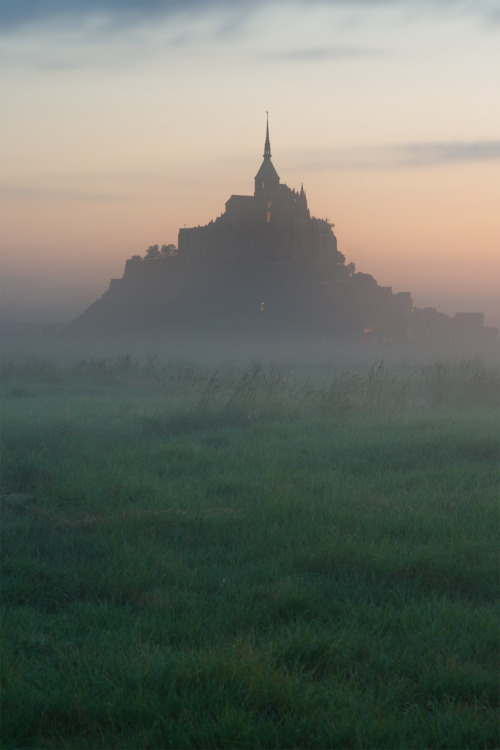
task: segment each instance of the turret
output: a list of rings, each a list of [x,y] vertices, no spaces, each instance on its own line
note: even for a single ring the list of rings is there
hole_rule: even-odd
[[[305,192],[302,183],[300,192],[298,198],[298,207],[301,215],[307,218],[310,218],[310,213],[308,209],[306,193]]]

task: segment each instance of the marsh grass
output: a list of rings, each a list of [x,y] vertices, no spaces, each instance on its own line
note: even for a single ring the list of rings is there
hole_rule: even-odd
[[[136,360],[127,355],[114,359],[87,360],[67,366],[36,360],[4,366],[2,376],[2,748],[178,748],[183,747],[498,748],[498,707],[498,490],[499,484],[498,371],[478,360],[390,369],[381,361],[363,371],[289,369],[229,366],[216,370],[183,361]]]

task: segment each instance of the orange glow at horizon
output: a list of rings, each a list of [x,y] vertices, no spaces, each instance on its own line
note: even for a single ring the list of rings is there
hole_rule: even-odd
[[[347,174],[341,170],[325,179],[321,173],[306,175],[304,183],[312,216],[327,217],[334,223],[340,249],[357,270],[373,274],[380,284],[392,286],[394,291],[410,291],[418,307],[420,289],[425,288],[438,299],[446,300],[448,287],[453,286],[455,299],[462,291],[466,309],[471,291],[479,301],[481,288],[487,297],[493,297],[500,277],[500,233],[493,206],[496,173],[493,167],[471,165],[468,169],[444,167],[430,174],[424,169],[407,174],[404,170]],[[26,203],[11,205],[5,228],[11,239],[3,257],[4,268],[8,271],[16,268],[26,247],[30,249],[30,268],[34,273],[64,279],[74,270],[76,276],[83,276],[97,288],[106,288],[109,278],[121,276],[126,258],[143,253],[150,244],[176,243],[181,216],[187,226],[203,225],[223,212],[225,202],[234,190],[220,179],[213,194],[208,193],[206,180],[197,185],[182,187],[173,195],[167,183],[154,195],[126,195],[120,200],[77,200],[57,201],[33,199],[29,207],[30,223],[25,224]],[[247,176],[247,189],[239,192],[252,194],[252,175]],[[489,302],[486,316],[496,315]],[[240,174],[234,183],[244,183]],[[285,173],[280,181],[288,183]],[[500,322],[500,314],[492,323]]]

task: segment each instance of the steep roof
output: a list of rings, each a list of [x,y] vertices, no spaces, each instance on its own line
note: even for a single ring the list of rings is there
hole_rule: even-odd
[[[279,183],[279,177],[271,160],[271,154],[269,132],[269,124],[267,119],[266,128],[266,136],[264,154],[264,160],[255,178],[256,181],[266,183]]]
[[[279,182],[279,177],[270,159],[265,158],[254,180],[267,183],[272,182]]]

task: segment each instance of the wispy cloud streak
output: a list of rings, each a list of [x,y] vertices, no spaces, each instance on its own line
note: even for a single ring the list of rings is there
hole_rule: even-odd
[[[13,201],[52,201],[56,200],[60,202],[108,202],[112,201],[123,200],[123,195],[70,188],[71,189],[27,186],[20,186],[4,184],[0,186],[0,197],[4,202]]]
[[[338,149],[323,154],[304,154],[299,160],[299,167],[311,171],[321,171],[333,169],[383,169],[424,168],[468,162],[484,162],[500,160],[500,141],[478,141],[474,142],[418,143],[396,144],[387,146]],[[297,155],[295,155],[293,167],[297,167]]]
[[[274,61],[305,63],[323,62],[334,60],[343,60],[353,58],[385,57],[388,53],[386,51],[373,48],[354,46],[337,46],[333,47],[313,47],[281,51],[270,54],[267,58]]]
[[[394,149],[395,155],[404,165],[417,166],[424,166],[437,164],[470,161],[487,161],[500,159],[500,141],[479,141],[477,142],[467,142],[408,144]]]

